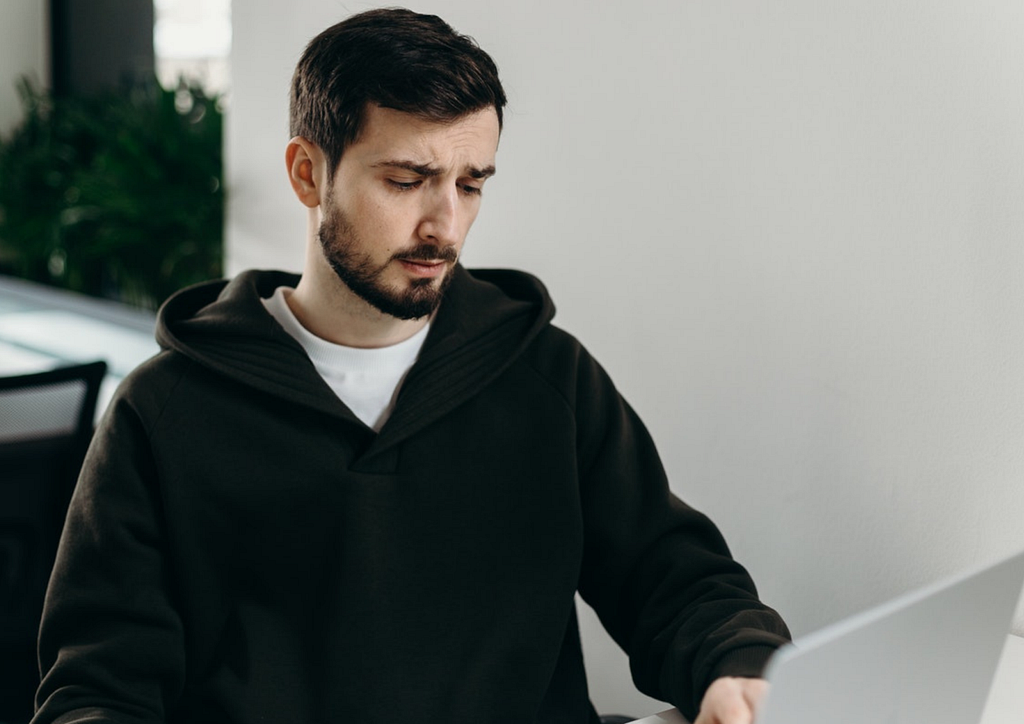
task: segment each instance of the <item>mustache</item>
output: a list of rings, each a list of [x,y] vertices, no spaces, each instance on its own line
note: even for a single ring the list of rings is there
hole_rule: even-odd
[[[441,246],[430,244],[421,244],[409,250],[396,253],[392,256],[392,260],[422,261],[443,261],[453,264],[458,261],[458,253],[454,246]]]

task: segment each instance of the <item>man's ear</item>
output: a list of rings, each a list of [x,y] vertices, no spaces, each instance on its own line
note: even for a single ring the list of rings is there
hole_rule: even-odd
[[[286,148],[286,168],[292,188],[300,202],[309,208],[318,207],[321,201],[321,194],[324,190],[323,186],[326,178],[323,173],[324,167],[324,156],[319,147],[302,137],[297,136],[291,139]]]

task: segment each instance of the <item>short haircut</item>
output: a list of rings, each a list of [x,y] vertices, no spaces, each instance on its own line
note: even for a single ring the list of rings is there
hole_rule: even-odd
[[[375,9],[352,16],[320,33],[308,44],[294,71],[290,94],[290,133],[315,143],[325,154],[332,180],[346,146],[356,141],[361,131],[367,106],[372,103],[436,122],[452,121],[489,106],[496,109],[500,130],[506,99],[494,61],[469,37],[458,33],[438,16],[419,14],[403,8]]]

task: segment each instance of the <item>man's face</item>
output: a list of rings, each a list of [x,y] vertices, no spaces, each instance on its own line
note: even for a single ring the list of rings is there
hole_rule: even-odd
[[[342,281],[361,298],[382,312],[405,320],[429,315],[437,308],[458,259],[467,234],[479,210],[483,183],[493,172],[499,133],[497,113],[490,107],[449,123],[433,123],[396,110],[369,106],[360,138],[345,149],[333,180],[321,200],[322,221],[318,235],[325,258]]]

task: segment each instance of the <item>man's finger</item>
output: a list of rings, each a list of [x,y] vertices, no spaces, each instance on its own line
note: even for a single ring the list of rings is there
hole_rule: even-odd
[[[706,693],[702,703],[700,712],[694,724],[750,724],[753,720],[753,709],[747,697],[744,684],[745,680],[724,677],[713,682]],[[757,693],[752,693],[750,697],[755,697]]]
[[[694,724],[753,724],[768,689],[768,683],[761,679],[724,677],[714,681],[708,689],[702,701],[700,711]]]
[[[762,679],[748,679],[744,681],[743,690],[743,694],[753,716],[755,721],[759,715],[768,690],[768,682]]]

